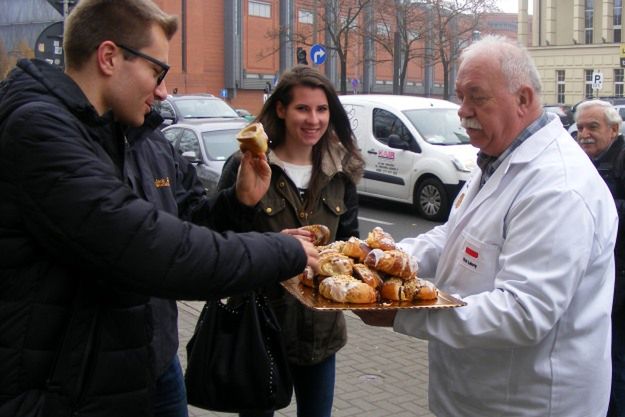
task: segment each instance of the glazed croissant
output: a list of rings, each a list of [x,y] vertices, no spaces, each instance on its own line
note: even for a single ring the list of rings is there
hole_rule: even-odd
[[[380,249],[387,251],[396,249],[395,242],[391,235],[383,230],[381,227],[374,227],[368,235],[366,240],[366,244],[373,249],[375,248]]]
[[[396,250],[384,251],[380,249],[374,249],[369,252],[363,263],[372,268],[392,276],[404,279],[405,280],[416,276],[417,270],[417,265],[415,260],[406,253],[400,250]]]
[[[331,234],[330,230],[327,226],[320,224],[311,224],[313,225],[302,226],[301,229],[307,230],[313,234],[313,241],[312,243],[316,246],[321,246],[326,245],[330,242]]]

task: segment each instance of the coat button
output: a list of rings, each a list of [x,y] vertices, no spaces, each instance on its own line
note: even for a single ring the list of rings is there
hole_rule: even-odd
[[[287,184],[283,181],[282,180],[279,184],[279,187],[284,188],[286,185]]]
[[[339,212],[341,211],[341,208],[338,206],[336,206],[336,211]]]
[[[304,212],[300,212],[299,216],[301,219],[305,219],[306,217],[306,213]]]
[[[272,209],[271,207],[267,207],[265,210],[267,214],[271,214],[273,210]]]

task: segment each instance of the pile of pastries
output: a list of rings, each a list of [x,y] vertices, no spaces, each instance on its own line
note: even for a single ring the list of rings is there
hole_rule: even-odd
[[[435,300],[439,292],[431,282],[417,278],[417,263],[411,256],[397,247],[393,238],[379,226],[372,229],[365,241],[354,237],[346,241],[337,241],[324,245],[325,225],[312,225],[305,227],[313,233],[320,252],[319,267],[316,273],[309,268],[298,277],[304,285],[317,289],[322,296],[336,302],[347,303],[373,303],[385,300],[396,301]]]

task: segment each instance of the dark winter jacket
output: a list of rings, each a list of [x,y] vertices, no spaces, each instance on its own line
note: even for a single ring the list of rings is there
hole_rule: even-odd
[[[307,211],[296,187],[283,170],[281,160],[270,150],[268,157],[272,170],[272,179],[269,191],[260,201],[254,225],[256,231],[278,231],[310,224],[323,224],[330,228],[332,240],[346,240],[352,236],[359,236],[357,213],[358,209],[358,201],[355,182],[359,180],[360,168],[349,166],[351,161],[344,148],[337,143],[331,146],[330,152],[324,156],[322,167],[322,177],[320,197],[312,208]],[[342,348],[347,341],[345,320],[342,312],[319,312],[305,307],[277,284],[267,289],[275,312],[281,324],[284,338],[290,362],[299,365],[311,365],[322,361]],[[232,185],[236,176],[240,155],[236,155],[225,163],[219,186],[220,189]]]
[[[155,208],[167,212],[183,219],[188,220],[210,227],[214,230],[225,230],[239,228],[244,218],[238,217],[229,219],[225,216],[213,216],[213,209],[193,166],[176,151],[158,128],[163,119],[154,110],[146,118],[146,122],[142,127],[127,129],[123,132],[127,141],[124,159],[124,174],[126,183],[140,197],[154,204]],[[152,318],[152,339],[151,344],[154,368],[154,374],[158,377],[166,370],[176,354],[178,349],[177,310],[176,300],[152,297],[149,302],[149,307]]]
[[[601,176],[610,190],[615,202],[619,219],[618,233],[614,251],[615,257],[615,285],[613,309],[613,316],[618,315],[625,319],[625,313],[624,309],[625,305],[625,141],[623,136],[618,136],[607,150],[603,153],[593,162]]]
[[[246,292],[253,288],[293,276],[304,268],[306,257],[297,240],[281,235],[219,233],[180,220],[174,215],[161,211],[130,189],[123,172],[124,146],[123,135],[113,135],[111,116],[100,117],[76,84],[59,70],[44,62],[22,60],[0,87],[0,217],[0,417],[14,417],[8,406],[17,404],[24,393],[44,388],[61,341],[66,338],[73,354],[62,359],[60,393],[67,397],[72,414],[56,409],[50,414],[84,416],[150,416],[151,409],[149,388],[153,380],[149,350],[151,320],[147,302],[148,296],[188,299],[206,299]],[[213,215],[230,217],[229,213],[248,213],[236,201],[233,190],[220,194],[213,204]]]

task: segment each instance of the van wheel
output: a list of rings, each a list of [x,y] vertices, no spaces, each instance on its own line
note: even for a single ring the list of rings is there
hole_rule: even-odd
[[[449,198],[441,181],[435,178],[427,178],[419,183],[416,188],[413,198],[413,203],[417,211],[422,218],[433,221],[443,221],[447,219],[449,212]]]

